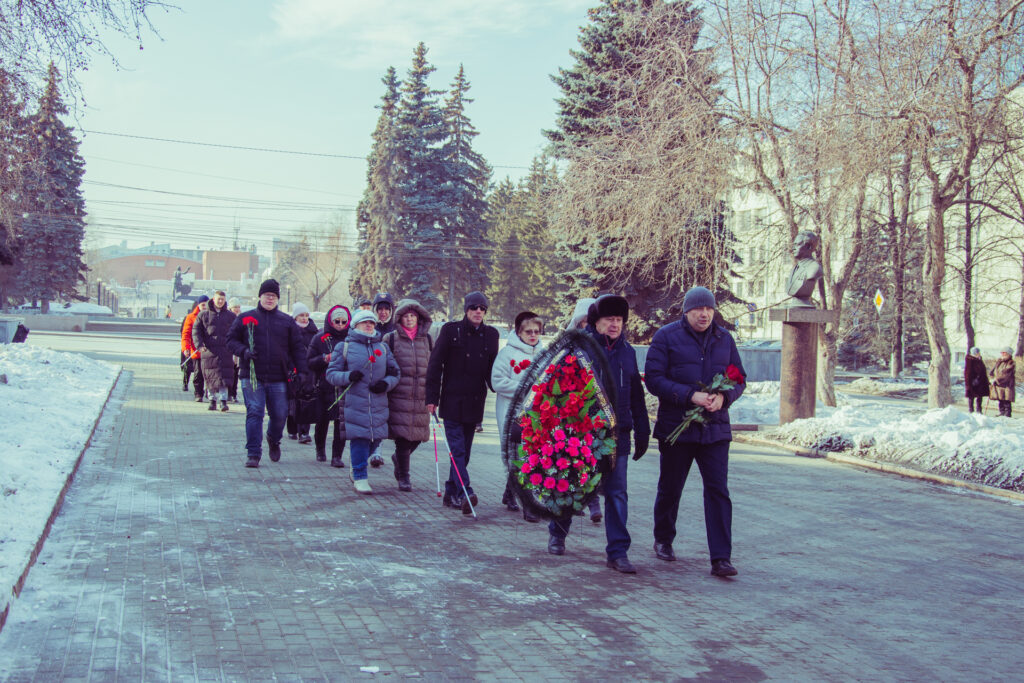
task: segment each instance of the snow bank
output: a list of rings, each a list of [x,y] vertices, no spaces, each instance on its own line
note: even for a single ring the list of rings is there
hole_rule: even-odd
[[[953,406],[935,410],[863,403],[839,408],[832,415],[794,422],[764,433],[787,442],[830,451],[847,451],[858,456],[895,463],[924,471],[946,475],[1011,490],[1024,491],[1024,423],[1018,420],[966,413]]]
[[[57,497],[88,437],[118,373],[119,367],[77,354],[59,352],[23,344],[0,345],[0,457],[0,590],[9,591],[28,562],[31,551],[41,534]]]
[[[927,381],[911,381],[891,379],[876,380],[861,377],[845,385],[839,385],[841,390],[861,394],[884,396],[905,394],[914,395],[919,395],[927,392]]]

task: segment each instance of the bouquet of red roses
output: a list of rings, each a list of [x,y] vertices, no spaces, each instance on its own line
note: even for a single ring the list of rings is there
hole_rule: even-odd
[[[698,383],[702,391],[709,393],[720,393],[729,390],[746,381],[738,366],[731,364],[726,367],[725,373],[720,373],[714,376],[710,384]],[[694,423],[706,424],[708,415],[705,408],[701,406],[695,406],[684,413],[682,423],[668,435],[668,441],[674,444],[684,431]]]
[[[611,408],[601,404],[598,386],[592,370],[575,356],[568,354],[547,367],[537,383],[532,386],[534,400],[518,420],[522,430],[522,440],[510,462],[510,469],[524,490],[531,492],[538,502],[557,516],[569,510],[582,510],[585,498],[595,490],[602,477],[600,466],[614,454],[615,441],[606,411]]]

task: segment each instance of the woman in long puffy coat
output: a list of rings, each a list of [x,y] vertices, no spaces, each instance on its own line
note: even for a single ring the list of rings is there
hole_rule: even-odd
[[[1010,346],[1001,350],[1000,356],[990,374],[992,378],[991,389],[991,397],[998,401],[999,411],[999,416],[1012,417],[1012,404],[1015,399],[1016,373],[1015,364]]]
[[[206,391],[210,398],[209,410],[216,410],[218,399],[220,402],[220,410],[224,412],[228,411],[227,398],[234,379],[234,363],[233,356],[227,345],[227,335],[236,317],[227,307],[225,293],[219,290],[210,301],[207,310],[199,313],[192,328],[192,336],[194,347],[199,351],[201,368]]]
[[[400,491],[411,491],[410,464],[411,453],[430,436],[429,423],[430,416],[426,408],[426,373],[433,344],[429,334],[432,319],[427,310],[415,300],[403,299],[398,302],[394,317],[397,323],[395,329],[385,335],[384,340],[393,353],[401,374],[398,384],[389,394],[389,416],[388,427],[389,437],[395,441],[395,452],[392,457],[395,476]]]
[[[379,441],[387,436],[389,413],[389,401],[385,394],[398,384],[400,371],[388,346],[382,343],[380,334],[375,330],[376,317],[372,312],[360,310],[353,315],[351,329],[347,339],[347,350],[335,351],[325,373],[328,382],[345,390],[344,431],[350,442],[351,474],[355,489],[358,493],[371,494],[372,490],[367,480],[367,465],[370,454]]]
[[[500,443],[504,443],[504,431],[508,412],[520,381],[522,371],[530,365],[543,346],[540,342],[540,336],[543,332],[543,322],[534,312],[524,311],[516,315],[513,335],[509,335],[505,345],[497,354],[491,373],[491,384],[496,394],[496,416],[500,439]],[[502,501],[509,511],[518,511],[519,507],[507,482]],[[535,517],[523,512],[528,521],[538,521]]]
[[[978,347],[972,347],[969,354],[965,359],[964,373],[965,387],[965,394],[969,404],[969,412],[975,412],[975,404],[978,413],[982,412],[982,399],[989,395],[989,383],[986,367]]]
[[[334,434],[332,442],[331,467],[341,468],[345,466],[342,457],[346,441],[344,426],[344,399],[338,400],[338,395],[342,392],[326,381],[325,372],[334,354],[343,352],[344,342],[348,335],[351,313],[347,307],[335,305],[328,310],[324,323],[324,333],[310,342],[307,359],[310,370],[315,373],[315,382],[318,398],[318,418],[315,423],[314,440],[317,461],[326,461],[326,441],[329,426],[333,423]]]

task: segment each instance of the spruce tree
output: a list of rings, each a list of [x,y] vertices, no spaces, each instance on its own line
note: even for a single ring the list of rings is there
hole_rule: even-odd
[[[367,186],[357,209],[357,224],[360,256],[349,290],[355,298],[378,291],[391,291],[397,278],[396,244],[400,246],[404,240],[398,232],[401,201],[397,179],[395,129],[399,98],[399,85],[395,69],[389,66],[382,80],[386,88],[379,107],[381,112],[372,137],[373,147],[367,159]]]
[[[395,146],[396,182],[401,199],[395,237],[389,241],[396,260],[396,276],[393,289],[417,300],[429,310],[438,311],[444,309],[444,301],[439,294],[447,283],[443,266],[447,252],[445,226],[451,221],[452,209],[446,205],[444,183],[449,180],[442,146],[447,136],[443,113],[437,99],[441,93],[428,85],[428,77],[435,69],[426,61],[427,47],[421,42],[415,49],[412,65],[402,86],[395,126]]]
[[[487,193],[490,182],[491,169],[482,156],[473,149],[472,141],[478,134],[464,111],[466,106],[474,100],[466,96],[471,86],[461,65],[442,109],[447,138],[442,146],[445,176],[442,201],[447,208],[444,225],[447,265],[447,298],[450,318],[457,317],[459,298],[471,291],[483,291],[487,286],[490,261],[490,245],[487,234]]]
[[[0,69],[0,308],[6,308],[9,301],[10,284],[16,272],[17,242],[23,211],[22,173],[26,160],[27,136],[26,119],[24,114],[25,104],[16,94],[12,78],[7,71]]]
[[[590,11],[579,38],[580,48],[571,52],[575,64],[552,77],[561,90],[555,130],[545,131],[557,156],[568,161],[557,210],[560,253],[579,265],[568,272],[567,308],[578,298],[609,292],[623,293],[631,304],[630,327],[636,340],[648,338],[657,327],[680,315],[684,289],[697,283],[712,288],[720,303],[735,300],[726,283],[736,256],[729,249],[730,239],[711,175],[726,178],[728,166],[715,142],[718,120],[712,103],[719,97],[709,55],[695,48],[702,25],[699,12],[685,0],[603,0]],[[669,59],[672,68],[664,68],[659,59]]]
[[[491,316],[497,319],[508,321],[525,308],[525,296],[529,286],[524,254],[520,237],[524,213],[521,194],[515,184],[507,177],[493,189],[488,198],[486,219],[488,227],[488,241],[496,246],[497,252],[494,256],[487,293],[491,303]]]
[[[82,245],[85,229],[85,203],[80,189],[85,163],[78,151],[79,143],[73,132],[61,119],[68,111],[59,94],[57,69],[51,63],[46,88],[40,100],[38,111],[29,117],[30,143],[30,160],[23,174],[26,212],[20,227],[19,244],[19,272],[15,286],[16,293],[30,301],[40,301],[45,312],[49,302],[61,298],[81,298],[77,291],[80,285],[85,282]]]

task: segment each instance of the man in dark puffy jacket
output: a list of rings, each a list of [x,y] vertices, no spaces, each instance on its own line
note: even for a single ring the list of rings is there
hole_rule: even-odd
[[[644,391],[634,349],[623,336],[628,319],[629,307],[625,298],[615,295],[603,295],[589,307],[586,331],[593,336],[605,351],[610,376],[597,376],[602,385],[615,387],[617,403],[615,409],[617,428],[616,460],[614,469],[607,473],[603,481],[605,500],[605,521],[607,566],[623,573],[637,573],[627,556],[631,541],[627,528],[628,509],[627,474],[631,435],[635,441],[634,461],[643,456],[649,446],[650,426],[645,404]],[[557,555],[565,554],[565,542],[572,520],[571,515],[549,522],[548,552]]]
[[[287,378],[290,371],[294,369],[301,373],[308,373],[307,351],[302,333],[292,317],[278,308],[280,289],[277,280],[269,279],[260,284],[259,302],[256,308],[241,313],[234,321],[228,333],[228,347],[234,355],[239,357],[240,367],[239,373],[246,409],[246,467],[258,467],[261,456],[263,415],[269,411],[270,418],[267,434],[268,448],[271,461],[277,462],[281,455],[280,444],[288,412]],[[256,378],[251,377],[250,367],[255,367]]]
[[[727,487],[729,443],[732,437],[728,408],[743,392],[745,375],[735,341],[727,331],[713,322],[716,305],[713,293],[703,287],[692,287],[684,296],[684,318],[661,328],[653,337],[645,364],[645,379],[648,390],[660,399],[654,436],[658,439],[661,456],[661,469],[654,509],[654,547],[657,558],[668,561],[675,561],[672,543],[676,534],[676,522],[682,490],[691,465],[696,460],[703,480],[705,522],[713,576],[732,577],[738,573],[731,563],[731,528],[732,506]],[[669,437],[683,422],[685,413],[695,407],[702,408],[706,423],[694,422],[672,442]],[[737,379],[732,389],[710,393],[705,390],[719,374]]]
[[[442,502],[445,506],[460,508],[465,515],[479,502],[471,485],[467,469],[476,425],[482,421],[493,362],[498,352],[499,335],[496,329],[483,323],[488,306],[488,299],[481,292],[472,292],[464,298],[464,319],[443,324],[431,353],[426,375],[426,400],[428,411],[433,414],[437,408],[444,423],[445,435],[454,460],[449,473]],[[462,488],[463,482],[470,498],[464,501]]]

